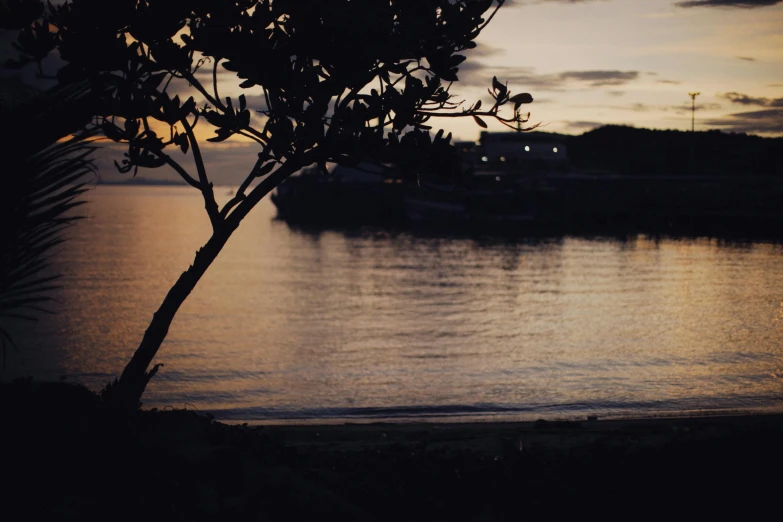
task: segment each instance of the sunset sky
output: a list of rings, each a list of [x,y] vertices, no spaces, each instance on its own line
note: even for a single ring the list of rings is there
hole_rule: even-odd
[[[511,0],[502,9],[478,40],[479,46],[460,69],[460,81],[451,91],[464,100],[489,99],[486,92],[493,75],[508,83],[511,92],[530,92],[536,101],[530,107],[532,123],[541,123],[544,131],[578,134],[604,124],[621,124],[660,129],[689,130],[691,117],[689,91],[698,91],[696,130],[716,129],[773,136],[783,136],[783,0],[703,0],[687,1],[665,0]],[[235,164],[244,166],[253,149],[242,143],[225,143],[209,155],[219,172],[230,172]],[[470,119],[435,121],[462,140],[476,140],[481,129]],[[221,80],[221,94],[237,96],[241,91],[228,73]],[[499,124],[490,122],[490,130],[504,130]]]
[[[478,55],[466,63],[462,77],[464,84],[484,86],[493,75],[508,81],[511,89],[529,91],[534,97],[531,120],[543,123],[548,131],[578,134],[602,124],[613,123],[664,129],[690,129],[690,91],[701,91],[697,101],[697,128],[783,135],[783,2],[776,0],[737,1],[715,0],[680,2],[669,0],[518,0],[505,7],[481,36]],[[473,139],[478,132],[470,122],[462,122],[452,128],[461,138]],[[466,98],[480,95],[480,89],[459,88]]]

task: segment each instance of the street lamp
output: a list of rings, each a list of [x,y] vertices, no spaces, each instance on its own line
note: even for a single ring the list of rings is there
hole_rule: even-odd
[[[695,101],[697,96],[700,95],[700,92],[689,92],[689,95],[692,99],[692,132],[696,131],[695,130]]]

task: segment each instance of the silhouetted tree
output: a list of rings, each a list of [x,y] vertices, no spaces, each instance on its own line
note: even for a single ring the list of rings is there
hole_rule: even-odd
[[[493,78],[490,92],[495,102],[483,111],[480,102],[467,106],[455,102],[449,90],[465,57],[457,53],[476,47],[474,40],[506,0],[228,0],[75,0],[60,6],[48,6],[39,21],[23,29],[18,40],[19,59],[8,64],[17,67],[40,61],[55,47],[65,64],[55,76],[62,83],[88,80],[97,92],[106,92],[96,106],[96,122],[110,140],[127,145],[124,161],[116,166],[123,172],[168,165],[190,185],[201,192],[213,233],[196,255],[193,263],[178,279],[155,314],[137,350],[111,391],[114,400],[125,408],[134,408],[158,365],[148,370],[167,332],[175,314],[245,216],[281,181],[305,166],[330,162],[350,164],[366,159],[394,164],[415,176],[449,176],[455,169],[454,149],[441,130],[431,137],[428,122],[435,117],[469,117],[485,128],[483,117],[493,118],[513,129],[528,119],[520,114],[520,106],[533,100],[527,93],[512,96],[506,85]],[[214,131],[213,143],[239,135],[258,144],[258,156],[234,197],[221,208],[217,205],[194,128],[208,124]],[[234,99],[219,96],[218,77],[221,69],[235,73],[240,85],[259,100],[255,117],[244,94]],[[196,173],[190,172],[166,151],[172,146],[192,155]],[[176,85],[187,85],[186,96],[171,95]],[[505,103],[514,106],[508,118],[498,112]]]

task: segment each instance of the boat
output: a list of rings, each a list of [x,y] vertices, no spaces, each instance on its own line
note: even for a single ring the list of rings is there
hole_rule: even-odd
[[[464,225],[533,222],[540,218],[533,205],[549,188],[544,181],[551,172],[565,172],[569,169],[565,144],[552,135],[544,133],[525,133],[522,138],[509,139],[508,133],[491,133],[483,132],[479,143],[465,142],[456,143],[463,162],[463,170],[471,174],[459,184],[441,186],[420,182],[404,181],[391,167],[364,162],[354,166],[337,166],[328,174],[316,167],[309,168],[283,182],[271,195],[278,212],[278,217],[291,223],[319,225],[338,224],[348,225],[418,223]]]
[[[279,218],[291,223],[315,225],[351,225],[384,224],[399,222],[402,217],[402,204],[405,187],[401,180],[394,177],[388,167],[365,162],[353,166],[336,165],[329,173],[323,172],[321,168],[316,166],[305,169],[300,173],[287,179],[276,188],[271,197],[277,208]]]
[[[541,204],[553,189],[546,181],[553,175],[576,172],[568,160],[566,144],[555,135],[541,132],[521,133],[494,133],[485,131],[481,133],[479,142],[455,142],[466,169],[470,174],[463,183],[448,195],[431,190],[412,190],[407,193],[404,204],[406,219],[413,222],[444,222],[477,225],[510,226],[534,223],[548,218]]]
[[[460,175],[460,183],[446,186],[404,181],[390,167],[364,163],[351,167],[337,166],[329,176],[317,169],[309,169],[281,184],[272,196],[280,218],[292,223],[359,226],[368,224],[433,225],[450,227],[509,228],[513,230],[556,228],[573,230],[607,228],[649,229],[655,232],[680,229],[757,231],[783,229],[783,180],[772,176],[638,175],[631,173],[585,171],[572,165],[562,136],[543,132],[497,133],[484,131],[477,142],[456,142],[467,175]]]

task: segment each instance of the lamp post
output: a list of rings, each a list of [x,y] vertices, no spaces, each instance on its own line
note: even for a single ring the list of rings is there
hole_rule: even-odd
[[[695,105],[696,96],[700,95],[700,92],[689,92],[689,95],[692,99],[692,127],[691,131],[692,135],[690,147],[690,163],[692,172],[695,168]]]
[[[692,132],[696,131],[695,130],[695,101],[697,96],[700,95],[700,92],[689,92],[689,95],[692,99]]]

